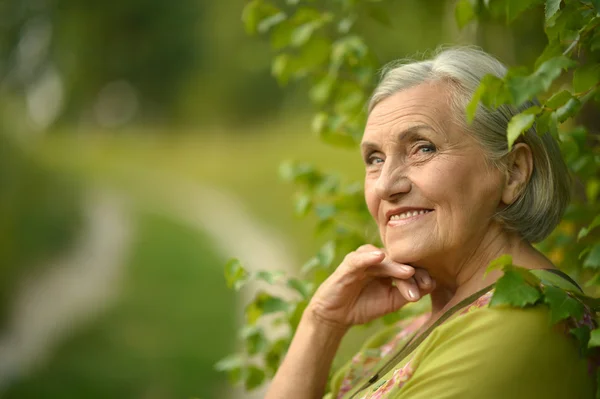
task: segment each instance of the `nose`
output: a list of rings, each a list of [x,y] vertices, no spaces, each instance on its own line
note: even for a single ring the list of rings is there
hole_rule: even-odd
[[[412,183],[406,173],[406,168],[389,160],[384,165],[378,178],[375,185],[375,191],[379,198],[383,200],[392,201],[411,191]]]

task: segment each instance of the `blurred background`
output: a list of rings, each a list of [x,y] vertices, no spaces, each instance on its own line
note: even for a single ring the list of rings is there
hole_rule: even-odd
[[[228,386],[225,375],[214,371],[214,363],[236,349],[236,330],[245,298],[226,288],[222,267],[229,257],[238,257],[247,267],[293,271],[320,245],[313,235],[311,218],[299,219],[292,212],[293,187],[279,181],[278,165],[286,159],[304,160],[354,179],[361,179],[362,169],[358,153],[324,146],[309,130],[313,110],[302,82],[280,87],[271,75],[272,51],[267,41],[246,35],[241,19],[243,0],[126,0],[114,1],[50,0],[0,0],[0,398],[35,398],[243,398],[247,395]],[[459,32],[454,19],[454,0],[385,1],[386,18],[364,19],[357,27],[381,63],[421,53],[442,44],[477,43],[507,62],[531,65],[544,44],[542,10],[532,10],[509,26],[490,22]]]

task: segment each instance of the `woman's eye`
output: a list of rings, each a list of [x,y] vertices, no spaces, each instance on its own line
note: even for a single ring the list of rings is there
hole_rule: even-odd
[[[421,153],[432,153],[436,151],[436,147],[432,144],[428,143],[429,144],[424,144],[420,145],[417,147],[417,151]]]
[[[374,155],[372,155],[367,158],[367,165],[374,165],[378,164],[383,163],[383,159],[381,157]]]

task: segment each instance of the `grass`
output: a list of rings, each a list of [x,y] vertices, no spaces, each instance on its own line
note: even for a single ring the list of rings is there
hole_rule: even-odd
[[[213,398],[223,391],[225,385],[224,376],[213,370],[213,364],[233,349],[235,329],[235,299],[225,285],[220,266],[224,261],[224,256],[214,253],[209,239],[162,216],[141,213],[138,219],[139,232],[122,286],[122,294],[115,306],[82,331],[77,331],[64,342],[48,364],[10,388],[4,397],[19,399],[36,398],[85,399],[126,398]]]

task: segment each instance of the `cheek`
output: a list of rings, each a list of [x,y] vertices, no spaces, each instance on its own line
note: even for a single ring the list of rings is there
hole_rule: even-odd
[[[377,220],[378,211],[379,207],[379,199],[375,192],[374,183],[368,179],[365,180],[364,189],[365,201],[368,209],[372,217]]]
[[[466,220],[479,219],[475,215],[484,217],[491,213],[495,212],[501,192],[501,175],[480,162],[468,162],[456,162],[431,170],[422,180],[422,190],[432,201],[440,206],[444,214],[452,216],[451,220],[463,224]]]

